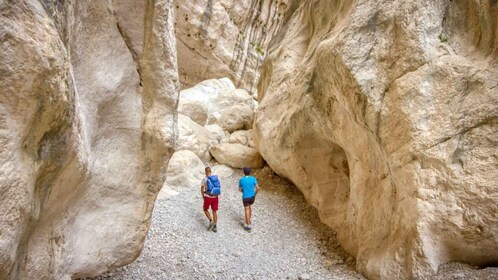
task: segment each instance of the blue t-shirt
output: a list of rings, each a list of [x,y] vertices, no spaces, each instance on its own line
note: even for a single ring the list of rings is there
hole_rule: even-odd
[[[257,181],[255,177],[251,176],[245,176],[239,179],[239,186],[242,190],[243,198],[249,198],[255,196],[256,192],[256,190],[255,186],[257,185]]]

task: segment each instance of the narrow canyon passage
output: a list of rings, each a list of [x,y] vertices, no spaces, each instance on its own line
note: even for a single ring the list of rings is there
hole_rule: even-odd
[[[202,211],[202,202],[198,186],[176,191],[176,195],[169,195],[157,200],[153,215],[153,221],[142,254],[134,263],[101,276],[95,279],[281,279],[354,279],[366,279],[354,270],[354,259],[344,252],[337,243],[334,232],[320,222],[315,209],[308,205],[299,191],[288,182],[277,176],[272,176],[271,170],[267,167],[254,173],[263,191],[258,195],[253,208],[253,229],[251,233],[245,232],[242,227],[243,219],[243,208],[237,186],[238,178],[243,174],[238,170],[230,177],[221,179],[222,187],[220,202],[218,233],[206,231],[207,221]]]

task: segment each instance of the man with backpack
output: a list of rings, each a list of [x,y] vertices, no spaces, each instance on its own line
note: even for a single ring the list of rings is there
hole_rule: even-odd
[[[218,197],[221,192],[221,186],[217,175],[211,175],[211,168],[206,166],[205,171],[206,178],[205,176],[201,183],[201,194],[203,197],[203,209],[206,216],[209,220],[208,230],[212,230],[213,232],[217,232],[217,214],[219,201]],[[212,211],[212,218],[209,209],[210,207]]]
[[[243,171],[245,175],[239,181],[239,191],[242,192],[242,198],[245,211],[245,222],[244,229],[249,232],[251,231],[251,205],[255,202],[255,197],[260,188],[259,189],[258,183],[255,177],[250,176],[251,170],[249,167],[243,167]]]

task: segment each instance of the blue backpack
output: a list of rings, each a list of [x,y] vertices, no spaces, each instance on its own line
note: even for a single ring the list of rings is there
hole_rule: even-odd
[[[211,196],[216,196],[221,194],[221,187],[220,182],[217,175],[210,175],[212,176],[208,176],[206,182],[207,183],[207,187],[206,194],[210,195]]]

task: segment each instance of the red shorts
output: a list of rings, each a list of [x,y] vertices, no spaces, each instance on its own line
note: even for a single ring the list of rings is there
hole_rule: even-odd
[[[218,201],[219,201],[218,197],[204,197],[204,201],[203,208],[204,210],[208,210],[210,206],[213,211],[218,211]]]

